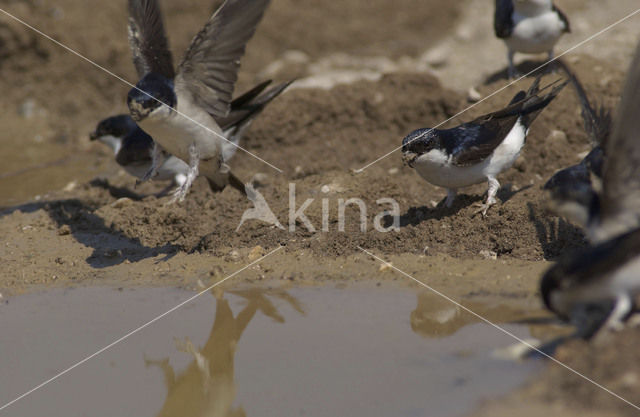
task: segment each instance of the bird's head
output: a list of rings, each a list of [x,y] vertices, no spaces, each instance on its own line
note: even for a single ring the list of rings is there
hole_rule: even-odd
[[[413,167],[413,164],[417,158],[435,148],[437,145],[435,132],[429,128],[422,128],[424,129],[419,129],[412,132],[403,139],[402,144],[403,162],[408,166]]]
[[[94,131],[90,133],[90,140],[99,140],[106,136],[111,136],[122,139],[136,128],[136,124],[129,115],[117,115],[105,119],[99,122]]]
[[[141,121],[159,109],[176,108],[177,100],[172,81],[161,75],[153,73],[148,73],[138,82],[136,86],[129,91],[127,101],[131,116],[136,121]]]
[[[98,140],[111,148],[116,154],[122,145],[122,140],[137,128],[136,124],[129,115],[117,115],[105,119],[99,122],[95,130],[89,134],[91,141]]]

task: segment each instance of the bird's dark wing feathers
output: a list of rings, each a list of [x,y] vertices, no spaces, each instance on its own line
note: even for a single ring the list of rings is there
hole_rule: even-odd
[[[552,6],[552,10],[556,12],[562,21],[565,25],[565,27],[564,32],[569,33],[571,32],[570,23],[565,13],[560,10],[554,3]]]
[[[479,123],[475,121],[470,123],[466,123],[456,128],[444,130],[438,132],[444,146],[448,153],[452,155],[451,162],[457,166],[467,166],[476,164],[481,162],[490,156],[495,149],[500,145],[517,121],[518,114],[509,117],[496,119],[489,119]]]
[[[266,90],[265,89],[271,81],[267,81],[260,84],[241,96],[235,99],[231,102],[229,114],[225,117],[219,117],[215,120],[224,132],[230,127],[240,128],[253,119],[263,110],[265,106],[284,91],[293,81],[284,82]]]
[[[226,0],[192,41],[183,60],[179,66],[175,84],[176,94],[188,94],[194,102],[215,117],[223,117],[228,114],[241,57],[244,55],[246,44],[253,35],[270,0]]]
[[[564,257],[546,273],[553,275],[558,282],[560,288],[566,289],[582,285],[597,279],[602,278],[635,258],[640,251],[640,229],[635,229],[612,239],[592,247],[588,247],[575,256]]]
[[[151,163],[152,159],[153,139],[139,128],[136,129],[136,130],[123,139],[121,148],[116,156],[116,162],[121,165],[129,165],[135,163]]]
[[[495,4],[494,25],[494,29],[495,33],[498,38],[507,38],[511,35],[513,28],[513,24],[512,15],[514,10],[512,0],[496,0]]]
[[[635,52],[635,56],[629,69],[621,100],[618,106],[612,132],[605,145],[604,152],[606,156],[603,171],[603,197],[602,214],[603,220],[614,220],[621,214],[635,218],[640,225],[640,147],[638,133],[640,129],[640,43]]]
[[[130,47],[133,55],[133,59],[139,78],[150,72],[158,73],[169,79],[173,79],[174,73],[172,58],[163,24],[162,15],[157,0],[129,0],[128,4],[129,12],[129,23],[128,30]]]

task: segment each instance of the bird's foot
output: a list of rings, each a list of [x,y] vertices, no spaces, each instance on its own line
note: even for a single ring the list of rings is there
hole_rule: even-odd
[[[171,199],[167,204],[168,205],[175,204],[173,203],[179,202],[183,202],[189,189],[191,185],[191,181],[186,181],[186,182],[178,187],[173,191],[173,195]]]
[[[474,217],[479,214],[482,214],[482,217],[486,217],[488,209],[495,204],[496,204],[496,202],[495,198],[488,198],[486,202],[484,203],[474,203],[473,205],[474,207],[478,207],[479,208],[472,213],[472,217]]]
[[[486,217],[488,209],[489,209],[492,204],[486,203],[474,203],[473,206],[478,208],[473,212],[471,217],[474,217],[479,214],[482,214],[482,217]]]
[[[136,180],[136,182],[134,188],[138,186],[143,183],[148,181],[155,177],[158,173],[157,168],[157,166],[153,165],[152,166],[145,174],[141,179]]]

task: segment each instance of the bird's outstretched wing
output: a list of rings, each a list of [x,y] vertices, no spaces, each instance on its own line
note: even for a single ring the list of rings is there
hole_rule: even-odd
[[[628,73],[621,100],[617,110],[612,133],[605,145],[606,160],[604,165],[603,180],[603,197],[601,215],[602,224],[605,229],[611,229],[611,232],[603,230],[603,235],[598,234],[601,238],[605,238],[614,233],[614,229],[618,228],[618,233],[640,225],[640,80],[640,44],[639,44]]]
[[[495,0],[494,29],[495,33],[498,38],[506,38],[511,35],[513,28],[513,24],[512,15],[514,10],[512,0]]]
[[[162,15],[157,0],[128,0],[129,16],[128,36],[134,64],[140,78],[150,72],[158,73],[172,80],[175,74],[171,54],[163,24]]]
[[[237,74],[240,64],[240,59],[244,53],[246,44],[253,35],[270,0],[226,0],[192,41],[183,60],[179,66],[175,81],[176,93],[189,95],[193,102],[204,109],[215,118],[226,116],[229,111],[234,85],[237,79]]]

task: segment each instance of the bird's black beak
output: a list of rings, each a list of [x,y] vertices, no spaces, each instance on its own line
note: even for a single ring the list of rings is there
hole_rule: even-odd
[[[98,139],[99,136],[98,135],[96,131],[91,131],[93,132],[90,132],[89,136],[91,141]]]

